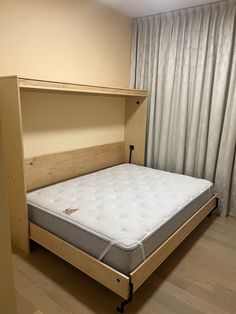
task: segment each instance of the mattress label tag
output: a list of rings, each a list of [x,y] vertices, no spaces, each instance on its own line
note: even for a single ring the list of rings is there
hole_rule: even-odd
[[[62,212],[68,215],[70,215],[75,212],[79,210],[78,208],[69,208],[65,210]]]

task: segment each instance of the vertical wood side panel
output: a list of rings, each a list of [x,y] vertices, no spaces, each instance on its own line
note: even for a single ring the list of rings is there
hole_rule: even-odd
[[[10,216],[11,236],[13,244],[25,253],[29,252],[28,214],[26,198],[26,194],[24,178],[24,169],[23,146],[21,113],[20,96],[17,77],[10,78],[0,78],[0,99],[1,121],[1,129],[3,140],[3,159],[6,176],[6,180],[8,204]]]
[[[0,309],[4,309],[4,314],[16,314],[16,305],[14,284],[13,275],[12,262],[12,258],[10,240],[10,222],[8,208],[7,204],[6,189],[3,161],[2,144],[2,135],[0,131],[0,211],[1,215],[0,224],[0,245],[1,251],[0,274]],[[1,110],[0,113],[1,116]]]
[[[145,163],[146,136],[147,112],[147,97],[127,97],[126,106],[125,129],[125,141],[126,163],[129,159],[129,145],[132,144],[134,145],[134,149],[132,157],[132,163],[139,165],[144,165]]]

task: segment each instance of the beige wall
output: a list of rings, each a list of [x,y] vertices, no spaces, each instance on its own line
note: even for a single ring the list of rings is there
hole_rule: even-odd
[[[124,87],[128,87],[129,81],[130,43],[131,20],[92,0],[42,0],[38,1],[30,0],[0,0],[0,36],[1,40],[0,59],[0,76],[17,74],[21,76],[47,80],[54,80],[96,85]]]
[[[3,166],[2,153],[2,145],[1,132],[0,134],[0,211],[1,215],[0,224],[0,250],[1,254],[0,267],[0,313],[8,314],[12,314],[16,313],[15,296],[13,281],[11,252],[10,243],[9,217],[9,215],[6,203],[6,198],[4,182]]]

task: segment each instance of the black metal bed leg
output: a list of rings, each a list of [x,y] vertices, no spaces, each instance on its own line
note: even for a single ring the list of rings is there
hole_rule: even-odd
[[[211,217],[214,211],[218,208],[219,203],[219,199],[217,196],[216,201],[216,205],[214,209],[207,215],[207,217]]]
[[[129,286],[129,295],[128,299],[124,301],[117,307],[117,311],[120,313],[124,313],[125,311],[125,306],[131,302],[133,298],[133,284],[132,284],[130,279]]]

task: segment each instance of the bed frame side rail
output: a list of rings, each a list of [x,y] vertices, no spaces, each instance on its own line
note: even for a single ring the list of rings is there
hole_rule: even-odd
[[[205,217],[211,213],[217,206],[217,199],[216,195],[212,195],[214,196],[205,204],[190,218],[171,236],[158,248],[141,264],[130,274],[131,281],[133,285],[133,292],[135,292],[148,278],[158,267],[175,249],[202,221]]]
[[[129,299],[130,289],[130,278],[109,266],[103,263],[95,258],[56,236],[42,228],[30,222],[29,226],[30,234],[30,239],[34,241],[44,247],[58,256],[64,260],[68,262],[78,269],[85,273],[111,290],[120,296],[125,299]]]
[[[126,306],[132,299],[133,294],[149,277],[158,267],[175,249],[203,220],[207,216],[217,207],[218,200],[215,194],[211,199],[205,204],[190,218],[170,237],[159,247],[142,263],[128,276],[123,274],[86,253],[40,227],[30,222],[30,239],[36,242],[71,264],[108,288],[126,300],[117,308],[119,312],[123,313],[125,304]]]

